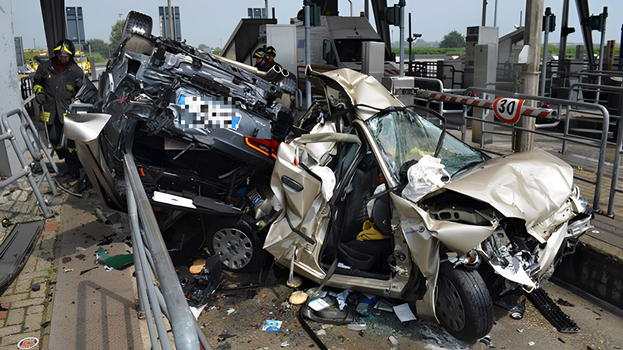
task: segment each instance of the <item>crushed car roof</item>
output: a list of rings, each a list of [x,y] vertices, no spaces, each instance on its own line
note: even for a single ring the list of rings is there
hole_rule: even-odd
[[[364,104],[379,109],[395,106],[404,106],[399,100],[392,96],[386,88],[377,80],[373,77],[347,68],[338,69],[319,74],[332,80],[343,88],[350,98],[353,105]],[[356,116],[364,121],[368,119],[378,112],[378,110],[364,107],[358,107]]]

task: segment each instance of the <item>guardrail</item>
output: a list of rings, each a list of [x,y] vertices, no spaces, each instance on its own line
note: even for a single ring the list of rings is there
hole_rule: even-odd
[[[140,310],[145,313],[152,349],[159,349],[168,350],[173,349],[169,339],[163,316],[168,319],[172,329],[175,349],[180,350],[198,350],[201,344],[205,350],[211,349],[203,333],[196,323],[186,300],[151,206],[139,176],[133,155],[129,152],[124,155],[124,165],[127,207],[133,245]]]

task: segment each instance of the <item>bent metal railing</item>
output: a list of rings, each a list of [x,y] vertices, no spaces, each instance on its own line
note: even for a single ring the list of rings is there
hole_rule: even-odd
[[[201,344],[205,350],[210,349],[204,334],[198,326],[191,312],[183,292],[148,198],[143,186],[132,154],[127,152],[124,156],[124,164],[128,217],[130,223],[140,309],[144,313],[148,328],[152,349],[199,350]],[[175,347],[170,342],[163,316],[167,318],[171,326]]]

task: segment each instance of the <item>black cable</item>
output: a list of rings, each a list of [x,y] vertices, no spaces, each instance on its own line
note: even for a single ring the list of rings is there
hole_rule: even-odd
[[[305,331],[318,347],[322,350],[329,350],[326,346],[320,339],[314,331],[309,325],[306,321],[303,314],[304,309],[308,308],[308,306],[307,305],[303,305],[299,310],[297,317],[302,327]]]

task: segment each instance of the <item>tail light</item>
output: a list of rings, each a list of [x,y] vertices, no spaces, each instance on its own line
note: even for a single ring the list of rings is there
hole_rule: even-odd
[[[251,148],[264,155],[268,157],[277,158],[277,152],[279,147],[280,141],[273,139],[262,139],[250,137],[245,137],[245,144]]]

